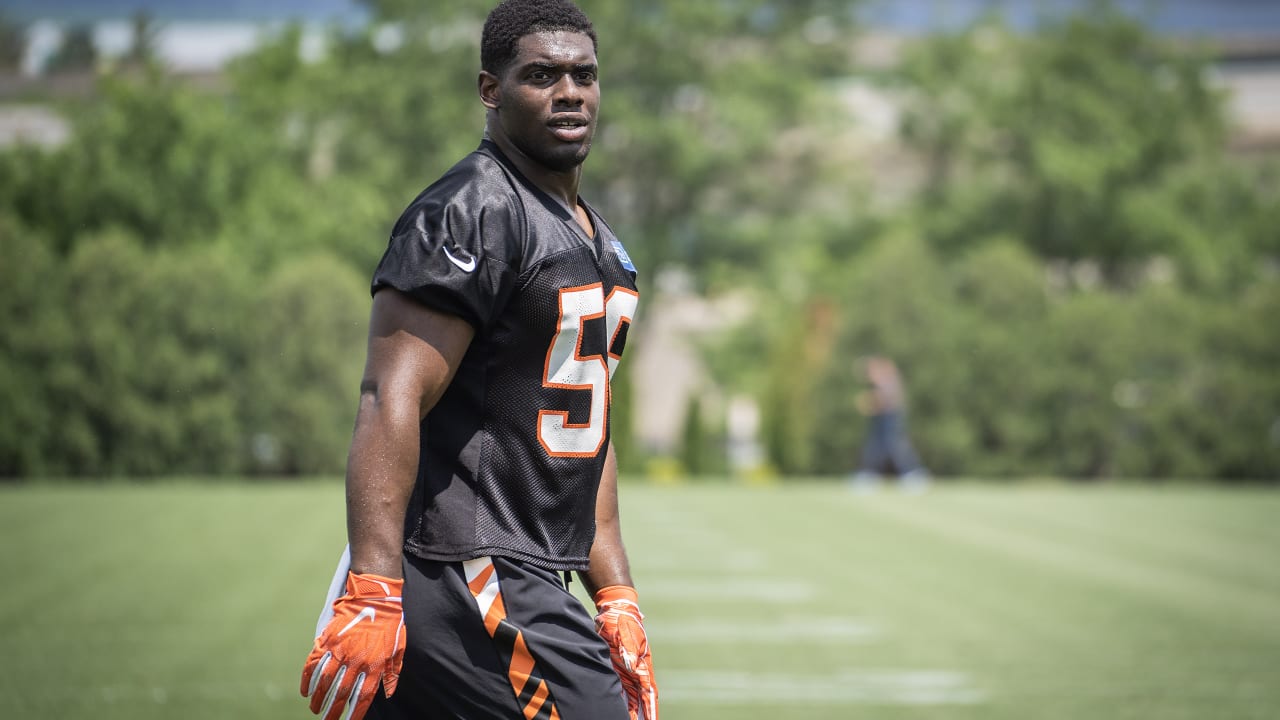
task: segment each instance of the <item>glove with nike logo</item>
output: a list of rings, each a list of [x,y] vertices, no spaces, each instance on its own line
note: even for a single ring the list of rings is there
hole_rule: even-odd
[[[621,680],[631,720],[657,720],[658,691],[652,671],[652,661],[635,588],[623,585],[615,585],[599,589],[592,597],[599,613],[595,619],[596,629],[609,646],[614,669]]]
[[[347,573],[346,595],[336,599],[332,605],[333,617],[317,637],[303,669],[300,688],[302,695],[309,698],[311,711],[322,716],[323,720],[360,720],[371,705],[380,681],[388,697],[395,692],[405,650],[404,626],[401,596],[403,581],[369,574]]]

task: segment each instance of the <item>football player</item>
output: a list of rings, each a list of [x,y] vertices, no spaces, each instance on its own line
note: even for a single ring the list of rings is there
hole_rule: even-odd
[[[302,675],[301,692],[323,718],[572,718],[657,720],[658,695],[641,614],[619,527],[616,462],[609,434],[610,379],[622,355],[637,306],[636,269],[606,221],[577,192],[596,127],[600,102],[595,32],[587,16],[568,0],[507,0],[491,11],[483,28],[478,93],[487,115],[481,145],[421,193],[399,217],[372,281],[373,298],[366,363],[346,479],[348,544]],[[597,605],[594,619],[568,590],[569,572],[576,572]]]

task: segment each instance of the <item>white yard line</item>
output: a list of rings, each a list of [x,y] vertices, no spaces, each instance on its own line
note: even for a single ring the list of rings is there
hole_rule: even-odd
[[[666,670],[660,675],[663,700],[679,703],[702,704],[778,703],[937,705],[982,703],[985,698],[984,692],[974,686],[967,674],[940,670],[845,670],[825,675],[754,672]]]
[[[296,699],[305,702],[294,687],[287,688],[273,682],[262,683],[249,681],[223,681],[219,682],[186,682],[161,685],[129,684],[122,683],[84,687],[77,693],[59,690],[58,697],[88,694],[106,704],[120,703],[134,705],[141,703],[163,705],[176,698],[217,701],[232,696],[243,698],[263,698],[269,701],[291,700]]]
[[[645,625],[649,636],[663,644],[705,644],[717,642],[730,642],[737,645],[746,644],[788,645],[797,643],[838,644],[863,644],[875,641],[884,635],[883,627],[872,623],[844,617],[801,617],[759,622],[715,620],[711,619],[668,622],[656,617]]]
[[[663,701],[671,703],[721,705],[749,703],[824,704],[952,705],[982,703],[986,696],[966,674],[942,670],[847,669],[828,674],[789,673],[666,669],[660,672],[660,686]],[[90,694],[105,704],[165,704],[174,699],[215,701],[234,695],[244,698],[258,697],[270,702],[303,700],[292,691],[273,683],[222,682],[218,683],[182,683],[160,686],[117,684],[83,688],[80,692]]]
[[[654,597],[675,600],[706,599],[718,598],[727,602],[750,600],[775,604],[800,604],[817,597],[817,591],[813,584],[807,581],[762,577],[730,577],[720,578],[700,576],[695,578],[679,579],[668,577],[661,577],[645,581],[642,586],[642,592],[645,598]]]

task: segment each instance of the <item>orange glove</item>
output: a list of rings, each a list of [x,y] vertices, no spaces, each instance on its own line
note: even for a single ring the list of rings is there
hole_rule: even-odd
[[[599,589],[592,597],[599,612],[595,619],[596,629],[609,646],[614,668],[622,683],[631,720],[658,720],[658,690],[653,676],[651,655],[642,622],[643,616],[638,607],[638,597],[634,587],[615,585]]]
[[[346,583],[347,594],[332,602],[333,617],[317,637],[303,669],[300,690],[303,696],[310,698],[310,710],[327,720],[360,720],[372,703],[380,680],[387,696],[395,692],[405,649],[404,625],[401,596],[403,581],[369,574],[347,573]]]

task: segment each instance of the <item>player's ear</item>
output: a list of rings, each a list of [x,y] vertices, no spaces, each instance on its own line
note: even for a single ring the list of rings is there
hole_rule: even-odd
[[[501,94],[499,78],[491,73],[484,71],[480,71],[478,79],[478,91],[482,102],[488,109],[498,109],[501,104]]]

